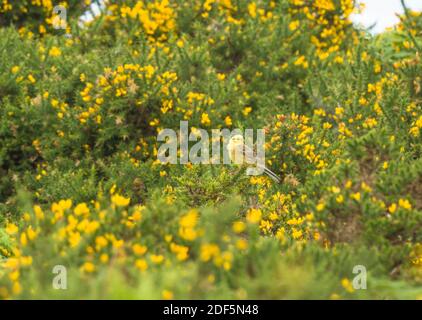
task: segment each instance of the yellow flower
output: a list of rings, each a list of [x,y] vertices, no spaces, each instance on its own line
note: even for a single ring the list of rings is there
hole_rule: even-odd
[[[244,116],[248,116],[250,112],[251,114],[252,110],[252,107],[250,107],[248,106],[244,108],[242,112],[244,115]]]
[[[95,239],[96,248],[97,250],[101,250],[101,248],[106,247],[108,244],[108,240],[103,236],[97,236]]]
[[[61,54],[61,50],[57,47],[53,46],[49,51],[49,55],[55,57],[60,56]]]
[[[86,203],[79,203],[74,209],[74,214],[77,216],[84,215],[88,215],[90,211]]]
[[[243,239],[238,239],[236,243],[236,247],[240,250],[246,250],[248,246],[248,244],[247,240]]]
[[[145,254],[148,249],[147,247],[139,244],[134,244],[132,247],[133,252],[137,255],[141,255]]]
[[[211,123],[211,121],[209,117],[208,113],[202,113],[201,118],[201,124],[206,125],[210,125]]]
[[[11,223],[8,223],[6,227],[6,231],[9,235],[13,235],[17,233],[18,232],[18,228],[15,224]]]
[[[343,64],[344,62],[344,61],[343,57],[339,56],[336,56],[334,60],[337,64]]]
[[[95,265],[93,263],[89,262],[86,262],[82,265],[81,270],[82,271],[87,273],[91,273],[95,271]]]
[[[412,205],[410,203],[407,199],[399,199],[398,204],[398,205],[404,209],[409,210],[413,209],[412,208]]]
[[[339,187],[333,186],[331,189],[332,192],[336,194],[340,193],[340,188]]]
[[[11,72],[14,74],[16,74],[18,71],[19,73],[20,67],[18,66],[14,66],[11,68]]]
[[[21,257],[21,262],[22,266],[28,266],[32,265],[33,260],[31,256],[25,256]]]
[[[36,205],[33,208],[35,215],[37,219],[42,220],[44,219],[44,214],[40,206]]]
[[[179,230],[179,234],[182,238],[186,240],[193,241],[197,237],[197,233],[195,229],[194,228],[196,225],[198,217],[198,213],[195,209],[191,209],[186,215],[182,216],[179,222],[180,227]]]
[[[305,69],[307,69],[309,67],[309,63],[306,61],[306,57],[302,55],[303,56],[298,57],[294,63],[295,66],[301,66]]]
[[[232,124],[232,120],[230,116],[226,116],[225,120],[224,121],[226,126],[231,126]]]
[[[112,203],[119,207],[121,207],[128,206],[130,202],[131,199],[130,198],[126,198],[122,196],[118,195],[120,194],[116,194],[111,197],[111,199]]]
[[[92,221],[88,222],[86,226],[85,231],[87,234],[91,234],[95,232],[100,226],[100,223],[97,221]]]
[[[77,247],[81,240],[81,236],[79,232],[71,232],[69,235],[69,240],[68,238],[69,243],[72,248]]]
[[[303,223],[304,219],[302,218],[296,219],[298,218],[294,218],[287,220],[287,224],[290,225],[299,225]]]
[[[344,112],[344,108],[340,107],[336,107],[335,110],[335,114],[341,117],[342,116]]]
[[[106,254],[104,253],[100,255],[100,261],[105,264],[106,263],[109,261],[109,256]]]
[[[20,242],[22,246],[26,246],[28,242],[28,241],[27,237],[25,233],[22,233],[20,237]]]
[[[114,194],[116,189],[116,185],[114,183],[113,185],[110,190],[109,192],[111,196],[112,195]]]
[[[213,258],[213,257],[217,257],[219,255],[220,251],[219,247],[215,244],[202,244],[200,250],[200,259],[205,262],[206,262]]]
[[[172,300],[173,298],[173,293],[171,291],[167,290],[163,290],[162,293],[162,298],[165,300]]]
[[[174,253],[175,253],[177,258],[179,261],[183,261],[187,259],[188,258],[188,254],[189,248],[185,246],[179,245],[178,245],[175,243],[170,243],[170,250]]]
[[[32,228],[32,226],[29,226],[27,230],[27,232],[29,240],[34,240],[36,238],[37,234],[37,232],[35,232]]]
[[[44,26],[45,25],[40,25],[39,28],[39,33],[42,34],[46,33],[47,30],[46,29]]]
[[[361,198],[361,194],[358,192],[352,194],[351,195],[350,197],[355,200],[359,202]]]
[[[68,200],[60,200],[59,203],[58,203],[62,210],[66,210],[71,208],[72,206],[72,200],[70,199],[66,199]]]
[[[346,291],[350,293],[353,293],[355,291],[350,280],[346,278],[344,278],[341,280],[341,284]]]
[[[156,264],[159,264],[163,262],[164,260],[164,256],[162,255],[154,255],[154,254],[150,256],[152,262]]]
[[[229,270],[231,269],[231,265],[233,258],[233,254],[229,251],[224,251],[221,256],[216,257],[214,261],[215,265],[220,266],[222,266],[224,270]]]
[[[370,192],[372,192],[372,188],[371,188],[364,182],[362,182],[361,185],[362,190],[363,190],[369,193]]]
[[[303,234],[302,230],[296,229],[297,228],[292,228],[292,235],[295,240],[296,238],[296,240],[301,238]]]
[[[124,245],[124,241],[122,240],[113,239],[112,244],[113,248],[117,249],[122,247]]]
[[[36,80],[32,74],[29,74],[28,77],[27,77],[29,81],[33,84],[37,81]]]
[[[22,288],[19,282],[18,283],[17,281],[13,283],[12,290],[13,294],[18,295],[21,293],[22,289]]]
[[[324,210],[325,206],[323,203],[319,203],[316,207],[316,209],[318,212],[322,212],[320,211]]]
[[[299,26],[300,25],[300,21],[298,20],[294,20],[296,21],[292,21],[289,25],[289,28],[291,31],[295,31]]]
[[[394,203],[393,203],[388,207],[388,211],[392,214],[396,211],[397,207],[398,206]]]
[[[368,104],[368,100],[364,97],[362,97],[364,96],[360,97],[359,101],[360,105],[365,106]]]
[[[246,219],[248,222],[256,224],[260,222],[262,215],[262,213],[260,209],[257,209],[253,208],[249,210],[246,215]]]
[[[409,132],[412,136],[417,137],[418,137],[420,133],[420,129],[419,128],[414,126],[415,127],[411,127],[409,130]]]
[[[8,269],[17,269],[15,268],[19,267],[19,260],[16,258],[10,258],[8,259],[7,259],[3,266]]]
[[[13,281],[17,281],[19,279],[20,275],[19,271],[17,270],[14,271],[10,273],[9,274],[9,279]]]
[[[147,262],[143,259],[137,259],[135,262],[136,269],[137,267],[140,271],[144,271],[147,270],[148,266]]]
[[[198,213],[197,210],[193,209],[192,208],[186,215],[182,216],[179,222],[179,224],[181,227],[188,228],[192,228],[196,226],[198,217]]]
[[[198,234],[196,230],[192,228],[185,228],[181,227],[180,229],[179,227],[179,234],[181,238],[185,240],[192,241],[196,239]]]
[[[248,7],[248,11],[249,15],[253,18],[256,18],[257,14],[257,7],[255,2],[251,2],[253,3],[249,3],[247,9]]]
[[[142,209],[143,211],[144,207],[138,207],[133,213],[130,218],[130,220],[136,221],[140,221],[142,218]]]
[[[243,232],[246,228],[246,226],[244,222],[240,221],[235,221],[232,228],[235,233],[239,233]]]

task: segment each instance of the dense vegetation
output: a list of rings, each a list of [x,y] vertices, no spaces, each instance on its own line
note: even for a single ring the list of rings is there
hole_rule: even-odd
[[[61,1],[67,9],[67,28],[53,29],[55,0],[1,1],[0,6],[0,298],[132,298],[181,299],[200,298],[409,299],[422,298],[422,60],[422,15],[408,10],[397,28],[375,37],[353,25],[349,18],[356,8],[352,0],[202,0],[104,1],[100,14],[92,18],[92,0]],[[178,129],[180,120],[188,120],[190,128],[266,128],[266,164],[283,179],[279,185],[264,176],[250,177],[236,165],[166,165],[157,161],[157,133],[164,128]],[[367,290],[356,290],[352,284],[354,266],[362,265],[368,270]],[[52,285],[55,265],[65,266],[69,280],[66,290],[55,290]]]

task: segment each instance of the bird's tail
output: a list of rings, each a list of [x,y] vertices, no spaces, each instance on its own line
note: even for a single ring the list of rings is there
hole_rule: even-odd
[[[264,169],[264,173],[268,176],[274,181],[277,183],[280,183],[281,181],[281,180],[278,176],[278,175],[274,173],[274,172],[269,169],[265,167]]]

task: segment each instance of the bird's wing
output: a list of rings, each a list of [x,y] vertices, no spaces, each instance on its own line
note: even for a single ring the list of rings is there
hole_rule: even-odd
[[[242,164],[244,161],[244,156],[243,152],[244,152],[242,144],[232,144],[230,148],[229,149],[229,155],[232,162],[233,163],[238,164]]]
[[[245,158],[247,162],[248,163],[252,163],[256,161],[257,160],[253,158],[256,156],[256,151],[248,146],[249,145],[244,144],[244,152]]]

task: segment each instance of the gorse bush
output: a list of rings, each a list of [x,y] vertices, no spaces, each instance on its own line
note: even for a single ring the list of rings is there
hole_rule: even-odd
[[[421,72],[422,14],[407,10],[396,29],[374,36],[350,23],[350,15],[359,9],[352,0],[214,1],[153,1],[41,1],[1,2],[0,9],[0,298],[89,298],[210,299],[214,298],[325,299],[413,299],[422,297],[422,142]],[[191,130],[264,128],[266,135],[266,165],[283,180],[279,185],[265,176],[247,176],[244,168],[234,165],[164,164],[157,161],[158,147],[157,134],[166,128],[179,130],[180,121],[188,121]],[[364,266],[367,271],[367,290],[359,290],[353,284],[355,266]],[[67,8],[66,29],[53,29],[55,4]],[[53,288],[57,265],[67,269],[67,291]],[[101,12],[94,17],[88,18],[96,9]]]

